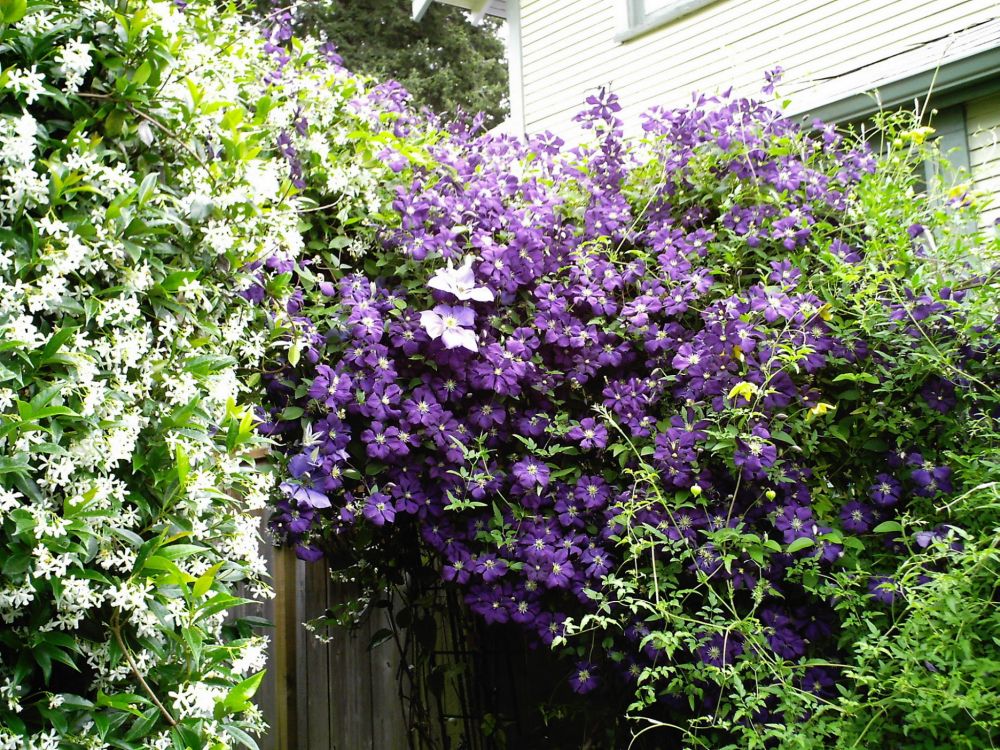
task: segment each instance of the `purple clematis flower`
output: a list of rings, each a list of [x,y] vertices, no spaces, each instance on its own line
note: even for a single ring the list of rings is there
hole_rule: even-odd
[[[594,418],[587,418],[582,420],[579,424],[570,429],[567,435],[571,440],[579,441],[580,447],[586,450],[592,448],[602,449],[607,446],[608,433],[607,428],[600,424]]]
[[[296,501],[299,506],[314,509],[328,508],[332,506],[329,499],[325,494],[321,492],[302,485],[289,482],[283,482],[278,486],[287,496]]]
[[[550,471],[547,465],[531,457],[527,457],[514,464],[512,468],[512,473],[518,485],[524,489],[529,490],[537,485],[543,488],[547,486],[549,482]]]
[[[367,499],[363,508],[363,516],[377,526],[382,526],[387,523],[391,523],[394,519],[396,514],[395,507],[390,497],[380,492],[373,492]]]
[[[596,666],[589,662],[579,662],[576,666],[573,674],[570,679],[570,684],[573,691],[579,694],[585,694],[590,692],[598,686]]]
[[[882,507],[888,507],[896,504],[900,500],[901,487],[898,481],[888,474],[881,473],[875,477],[875,482],[870,489],[870,497],[876,504]]]
[[[469,329],[475,324],[475,312],[469,308],[444,305],[437,305],[430,311],[421,311],[420,320],[421,325],[432,339],[441,339],[446,349],[464,348],[474,352],[478,350],[478,341],[475,331]]]
[[[853,533],[866,533],[871,529],[874,521],[874,513],[872,508],[858,501],[854,501],[845,504],[841,510],[840,516],[842,523],[844,529]]]
[[[736,658],[743,653],[743,644],[740,636],[733,633],[716,633],[698,648],[699,659],[706,664],[717,667],[722,667],[732,664]]]

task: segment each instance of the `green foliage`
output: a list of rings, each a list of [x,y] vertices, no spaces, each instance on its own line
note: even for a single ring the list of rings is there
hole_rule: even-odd
[[[977,227],[978,211],[991,200],[947,170],[948,179],[924,187],[919,180],[922,162],[942,160],[911,112],[879,115],[875,140],[885,143],[874,170],[860,180],[845,217],[818,218],[814,236],[843,230],[863,255],[857,263],[826,262],[818,269],[813,244],[789,256],[794,266],[817,268],[806,286],[829,311],[824,319],[838,335],[866,341],[873,356],[824,377],[815,407],[788,413],[772,437],[813,468],[812,509],[823,532],[784,545],[722,518],[704,535],[727,574],[748,559],[763,567],[777,555],[788,555],[785,581],[761,581],[749,597],[706,571],[689,580],[700,550],[640,521],[651,506],[678,512],[703,507],[700,491],[665,491],[659,472],[622,429],[611,444],[639,490],[620,515],[626,563],[607,579],[611,592],[594,592],[601,609],[572,627],[564,645],[624,628],[623,612],[649,626],[645,640],[665,657],[639,673],[632,711],[642,731],[672,734],[687,748],[719,750],[851,748],[992,748],[1000,730],[1000,365],[996,343],[1000,245],[994,230]],[[886,453],[902,458],[917,449],[944,456],[960,489],[955,496],[909,497],[907,506],[861,535],[842,531],[836,514],[849,500],[868,500],[869,477],[885,465]],[[766,597],[787,597],[792,588],[832,603],[838,618],[837,657],[776,658],[768,643],[778,625],[762,616]],[[756,386],[729,393],[746,399],[748,406],[727,403],[708,429],[713,450],[725,450],[755,416]],[[702,169],[679,199],[710,205],[732,187],[717,177],[719,152],[706,152]],[[718,666],[673,657],[695,652],[711,637],[739,640],[746,658]],[[768,258],[765,254],[719,243],[708,256],[733,273]],[[940,413],[930,408],[920,388],[937,377],[958,384],[958,403]],[[665,718],[655,707],[664,694],[683,697],[695,716],[683,722]],[[945,301],[944,313],[924,317],[918,309],[921,292]],[[841,551],[832,570],[816,563],[828,544]],[[877,599],[870,584],[879,576],[892,604]],[[817,668],[837,683],[808,685]],[[750,202],[784,201],[784,194],[756,195]],[[786,365],[791,374],[800,355],[790,351]],[[792,137],[783,147],[794,153],[801,145]]]
[[[324,62],[316,43],[296,44],[277,84],[269,76],[279,64],[263,47],[261,30],[227,8],[196,0],[183,9],[170,0],[59,2],[17,0],[0,5],[0,620],[0,748],[253,748],[264,719],[250,701],[262,678],[266,643],[247,620],[227,618],[230,609],[271,594],[259,548],[259,516],[273,487],[271,475],[256,465],[264,445],[248,395],[260,385],[261,356],[275,338],[286,350],[301,345],[284,309],[264,313],[245,299],[255,280],[244,270],[265,258],[290,260],[303,248],[307,217],[319,198],[328,204],[324,227],[357,223],[387,201],[392,173],[378,155],[399,141],[386,130],[395,118],[367,99],[367,82]],[[310,195],[295,187],[290,154],[280,138],[290,130],[317,189]],[[300,112],[312,125],[308,133],[294,123]]]
[[[415,109],[424,106],[446,116],[460,110],[473,114],[481,111],[485,113],[487,127],[503,122],[508,110],[508,75],[500,21],[489,16],[477,27],[470,23],[464,10],[434,2],[421,22],[412,21],[410,0],[309,0],[297,4],[295,10],[296,27],[304,34],[321,35],[334,43],[348,68],[381,80],[397,79],[412,95]]]

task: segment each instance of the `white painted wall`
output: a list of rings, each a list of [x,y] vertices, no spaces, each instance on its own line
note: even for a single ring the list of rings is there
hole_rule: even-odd
[[[967,102],[966,115],[972,175],[978,189],[994,196],[992,206],[983,213],[982,225],[989,226],[1000,220],[1000,93]]]
[[[739,93],[758,94],[765,71],[780,65],[787,71],[778,92],[794,99],[815,100],[826,80],[1000,15],[999,0],[720,0],[625,43],[616,42],[623,0],[520,0],[521,53],[525,123],[529,133],[549,129],[561,133],[572,130],[571,120],[589,94],[606,84],[621,96],[624,120],[637,129],[641,112],[654,104],[675,105],[686,103],[694,90],[713,93],[734,85]]]

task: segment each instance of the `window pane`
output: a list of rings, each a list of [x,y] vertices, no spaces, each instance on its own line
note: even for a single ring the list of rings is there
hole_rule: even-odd
[[[664,9],[672,5],[676,4],[677,0],[643,0],[643,7],[645,14],[651,14]]]

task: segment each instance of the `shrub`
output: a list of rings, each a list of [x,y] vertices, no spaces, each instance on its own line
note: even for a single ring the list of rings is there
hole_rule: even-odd
[[[393,137],[382,133],[388,88],[368,96],[364,84],[342,68],[332,46],[312,42],[290,45],[281,14],[258,26],[211,2],[14,1],[2,4],[0,103],[0,551],[0,748],[138,748],[255,746],[250,736],[264,726],[259,711],[248,702],[261,679],[266,639],[252,633],[250,620],[225,621],[226,612],[243,601],[235,587],[256,598],[270,594],[258,548],[258,518],[271,490],[271,477],[254,466],[262,442],[249,403],[272,328],[287,317],[265,318],[237,292],[246,288],[245,264],[295,257],[304,248],[298,214],[311,206],[300,192],[302,157],[339,201],[330,213],[348,221],[359,205],[373,206],[373,187],[390,168],[374,157]],[[310,142],[300,158],[288,135],[312,127]]]
[[[519,140],[458,127],[430,149],[435,161],[416,165],[412,184],[397,187],[392,213],[372,217],[382,241],[359,258],[322,250],[304,264],[261,273],[261,285],[288,278],[299,328],[312,334],[307,359],[275,362],[268,380],[268,433],[283,438],[289,461],[272,528],[305,559],[325,558],[378,586],[399,585],[414,565],[435,567],[486,623],[513,623],[536,641],[562,650],[571,691],[613,698],[624,681],[635,689],[632,713],[693,747],[801,747],[855,725],[861,705],[878,713],[851,736],[899,746],[909,728],[926,727],[926,714],[893,725],[913,663],[894,660],[880,671],[877,654],[899,652],[931,625],[928,606],[942,596],[995,610],[986,582],[995,571],[994,528],[959,512],[947,499],[997,478],[996,241],[967,228],[973,196],[961,188],[935,199],[921,192],[914,167],[934,154],[919,123],[883,117],[884,151],[821,124],[807,130],[751,99],[697,97],[689,107],[647,113],[640,141],[624,141],[615,96],[601,92],[579,119],[595,138],[572,150],[550,133]],[[973,743],[987,737],[987,700],[950,703],[958,734]],[[972,686],[995,697],[994,641],[990,652]]]

